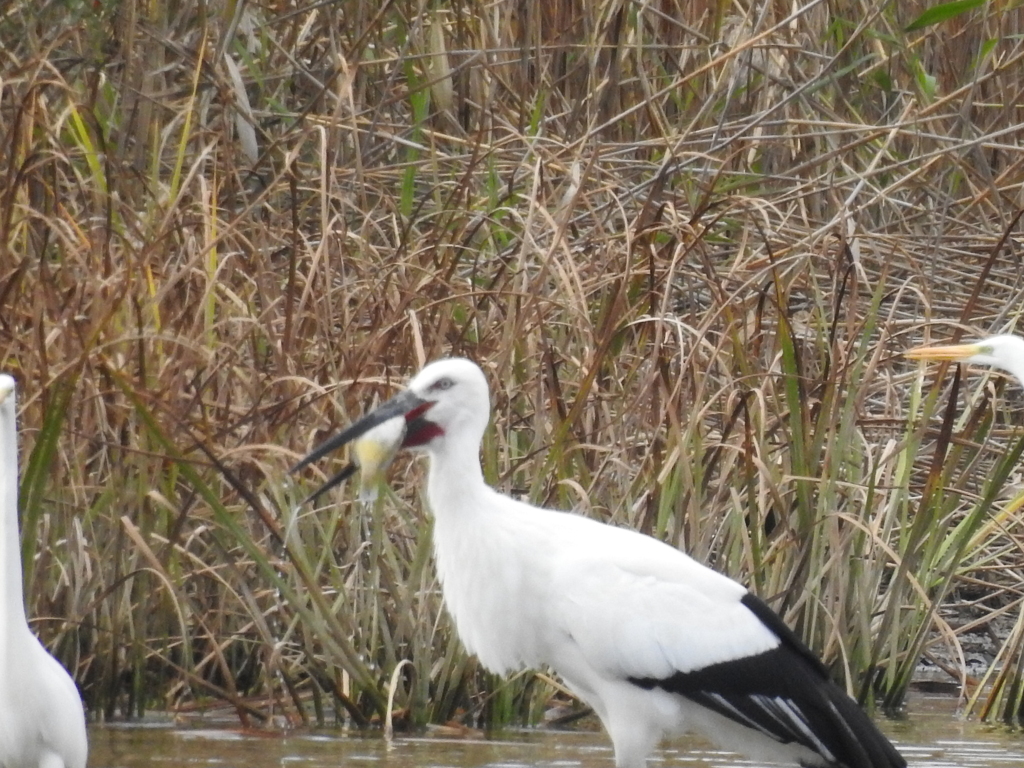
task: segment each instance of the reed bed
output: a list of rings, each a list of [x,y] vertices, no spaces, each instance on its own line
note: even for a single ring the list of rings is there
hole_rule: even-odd
[[[897,354],[911,344],[1016,328],[1024,287],[1020,266],[1023,10],[1005,1],[924,17],[917,3],[596,0],[277,3],[10,2],[0,17],[0,363],[21,382],[25,580],[36,631],[73,672],[96,718],[230,707],[245,724],[413,722],[536,723],[561,688],[543,673],[495,680],[464,654],[444,613],[432,567],[420,463],[403,459],[392,471],[392,489],[369,509],[345,489],[316,509],[297,505],[319,478],[286,473],[297,458],[435,357],[465,354],[486,368],[495,414],[482,451],[487,480],[507,493],[650,532],[748,585],[780,611],[860,700],[899,710],[920,656],[940,646],[956,657],[961,632],[1022,614],[1021,393],[1001,378],[916,369]],[[1018,621],[987,681],[952,671],[975,710],[1013,721],[1021,710],[1024,622]]]

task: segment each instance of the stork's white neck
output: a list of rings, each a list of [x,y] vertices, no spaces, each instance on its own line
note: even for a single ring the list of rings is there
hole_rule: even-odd
[[[5,654],[13,634],[26,631],[27,626],[23,592],[23,580],[18,518],[18,465],[15,398],[12,392],[0,405],[0,556],[2,560],[0,564],[0,654]]]
[[[475,502],[489,490],[484,481],[479,456],[479,444],[471,445],[466,441],[451,440],[446,437],[442,445],[430,452],[430,467],[428,479],[428,498],[431,510],[436,520],[442,524],[447,520],[459,519],[478,510],[480,505]]]
[[[538,552],[543,546],[530,531],[513,528],[523,535],[510,542],[508,522],[513,501],[501,496],[484,482],[476,444],[471,450],[432,452],[427,497],[434,517],[433,540],[436,567],[446,607],[468,652],[477,655],[484,667],[500,675],[527,666],[540,666],[546,659],[539,650],[542,643],[536,629],[544,621],[533,614],[540,610],[544,600],[531,600],[532,605],[510,610],[524,590],[527,595],[543,595],[547,569],[524,569],[522,551]]]

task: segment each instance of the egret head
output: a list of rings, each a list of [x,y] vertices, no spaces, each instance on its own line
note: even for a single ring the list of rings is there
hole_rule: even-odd
[[[971,343],[951,346],[919,347],[904,352],[904,356],[912,359],[923,360],[952,361],[985,365],[995,367],[1010,372],[1024,385],[1024,339],[1016,336],[1003,334],[990,337]]]
[[[316,448],[293,468],[294,472],[353,440],[356,460],[364,470],[363,488],[367,490],[367,480],[376,481],[399,449],[406,448],[438,453],[454,442],[477,451],[488,422],[490,409],[488,385],[484,374],[476,364],[466,359],[454,358],[433,362],[421,370],[410,382],[408,388]],[[313,495],[319,495],[351,475],[354,467],[344,468]]]

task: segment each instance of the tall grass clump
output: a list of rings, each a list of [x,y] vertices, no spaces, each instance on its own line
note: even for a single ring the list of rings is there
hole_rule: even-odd
[[[422,2],[298,4],[15,3],[0,18],[0,364],[19,378],[22,397],[23,529],[29,608],[39,634],[73,672],[95,717],[228,707],[245,723],[370,723],[398,713],[409,721],[536,722],[560,686],[541,673],[495,680],[464,654],[443,611],[432,566],[419,463],[399,461],[391,490],[369,509],[344,490],[317,509],[298,504],[320,477],[289,478],[286,468],[328,433],[391,393],[427,360],[456,353],[480,361],[493,387],[494,418],[482,450],[487,480],[509,494],[649,532],[747,584],[780,611],[854,695],[896,710],[906,697],[919,657],[957,651],[962,633],[1020,611],[1020,517],[1011,494],[1021,448],[1014,394],[961,376],[956,387],[900,361],[898,350],[926,339],[1015,327],[1022,296],[1015,246],[1021,191],[1021,9],[999,2],[922,24],[917,4],[837,3]],[[1019,711],[1020,631],[1007,640],[993,692]]]

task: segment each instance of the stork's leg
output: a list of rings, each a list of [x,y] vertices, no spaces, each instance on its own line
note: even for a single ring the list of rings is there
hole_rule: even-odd
[[[646,757],[656,748],[662,737],[662,730],[652,722],[651,718],[645,716],[644,707],[613,706],[609,707],[604,724],[613,743],[616,768],[646,768]]]

